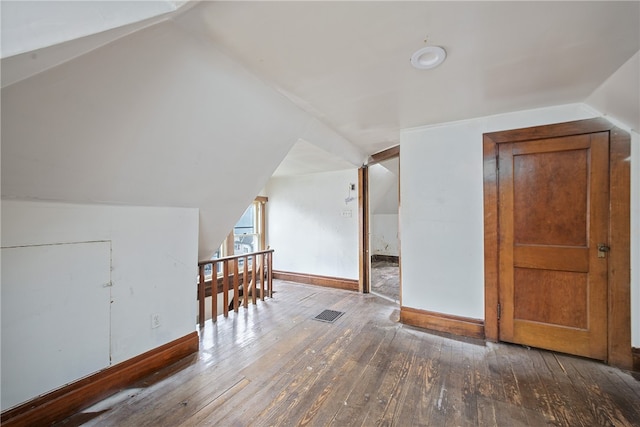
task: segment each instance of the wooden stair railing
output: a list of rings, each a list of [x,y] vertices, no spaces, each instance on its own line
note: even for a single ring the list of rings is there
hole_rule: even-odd
[[[218,314],[218,294],[222,292],[223,302],[223,313],[226,318],[230,310],[237,312],[241,301],[243,306],[247,309],[250,296],[252,300],[252,304],[256,304],[258,293],[263,302],[266,295],[271,298],[273,293],[272,273],[273,249],[209,260],[198,261],[199,276],[198,285],[199,326],[204,326],[205,316],[205,300],[208,295],[206,290],[210,290],[212,315],[212,321],[216,322]],[[206,281],[205,265],[211,265],[211,279]],[[218,264],[222,264],[222,276],[218,275]],[[232,299],[230,304],[228,291],[232,291]],[[239,266],[241,262],[244,265],[241,272]],[[249,270],[249,263],[251,259],[251,270]],[[260,281],[260,288],[256,286]]]

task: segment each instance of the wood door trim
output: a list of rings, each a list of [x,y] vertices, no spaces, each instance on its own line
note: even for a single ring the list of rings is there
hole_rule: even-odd
[[[632,348],[632,355],[633,363],[632,370],[637,371],[635,372],[640,372],[640,348]]]
[[[370,261],[369,256],[369,237],[368,233],[369,229],[369,184],[368,165],[363,165],[358,171],[358,198],[359,236],[359,292],[364,293],[369,293],[369,265]]]
[[[609,363],[628,369],[632,367],[633,363],[631,353],[631,314],[630,307],[631,303],[630,286],[631,278],[630,255],[631,238],[630,217],[630,187],[631,175],[629,158],[631,154],[630,134],[613,127],[610,133],[610,175],[609,179],[610,203],[610,240],[609,244],[612,249],[609,253],[609,271],[608,275],[609,289],[609,302],[608,313],[609,317],[608,338]]]
[[[510,130],[493,132],[484,134],[486,136],[496,144],[554,138],[607,131],[611,131],[614,127],[610,122],[603,118],[594,118],[569,122]]]
[[[498,307],[499,297],[499,277],[498,256],[499,240],[497,155],[499,144],[503,143],[542,139],[607,131],[610,138],[610,237],[609,246],[613,249],[609,253],[608,292],[608,363],[627,369],[632,368],[631,339],[630,283],[630,165],[628,161],[630,154],[630,138],[627,133],[617,128],[605,119],[597,118],[564,123],[489,133],[483,134],[484,218],[484,231],[485,309],[485,335],[487,340],[498,341],[499,337]]]
[[[499,284],[498,243],[499,239],[498,218],[498,180],[497,170],[498,144],[486,133],[483,137],[483,175],[484,197],[484,236],[485,312],[485,336],[487,340],[498,342],[499,332],[498,326],[499,322],[497,309],[499,301],[498,288]]]
[[[367,165],[369,165],[382,162],[383,161],[394,158],[399,157],[400,153],[400,147],[401,146],[397,145],[373,154],[369,158]]]
[[[400,157],[400,144],[370,155],[367,164],[358,169],[358,201],[359,223],[359,290],[363,293],[370,293],[370,267],[371,257],[369,251],[369,230],[370,226],[369,215],[369,166],[391,159]],[[402,265],[400,261],[399,266],[399,298],[402,303]],[[398,222],[398,257],[401,261],[401,226]],[[401,205],[400,194],[400,176],[398,176],[398,215],[400,212]]]

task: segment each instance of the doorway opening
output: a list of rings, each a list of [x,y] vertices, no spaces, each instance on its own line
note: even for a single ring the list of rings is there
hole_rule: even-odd
[[[365,185],[361,185],[361,200],[364,205],[362,211],[362,232],[365,237],[362,241],[361,267],[365,275],[363,291],[373,293],[399,305],[401,301],[399,219],[399,148],[397,146],[372,156],[367,167],[363,168],[366,176]]]

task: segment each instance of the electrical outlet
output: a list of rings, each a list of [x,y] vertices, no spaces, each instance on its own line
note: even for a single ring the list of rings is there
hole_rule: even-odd
[[[346,209],[341,212],[341,216],[347,218],[351,218],[352,216],[352,210]]]
[[[152,314],[151,315],[151,327],[152,329],[157,328],[159,327],[161,323],[160,320],[160,315],[156,313]]]

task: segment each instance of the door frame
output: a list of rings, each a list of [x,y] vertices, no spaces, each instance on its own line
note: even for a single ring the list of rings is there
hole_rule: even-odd
[[[369,215],[369,178],[368,167],[386,160],[396,158],[400,159],[400,146],[397,145],[376,153],[370,156],[366,164],[358,169],[358,205],[359,227],[359,291],[362,293],[370,293],[370,271],[369,234],[370,230]],[[402,289],[401,256],[400,245],[398,245],[400,268],[399,278],[400,296]],[[400,191],[398,193],[398,211],[400,208]],[[398,224],[398,241],[400,241],[400,224]],[[400,175],[398,176],[398,190],[400,190]]]
[[[497,342],[499,338],[499,328],[498,311],[499,293],[498,188],[498,177],[497,160],[499,144],[609,131],[609,189],[610,193],[609,212],[609,245],[611,249],[608,260],[607,347],[607,363],[627,369],[632,369],[631,330],[630,286],[630,165],[631,146],[629,134],[616,127],[603,118],[596,118],[563,123],[489,133],[483,134],[484,235],[485,322],[485,336],[487,340]]]

